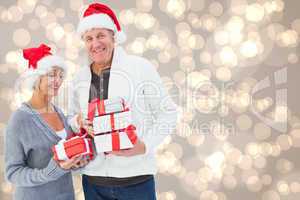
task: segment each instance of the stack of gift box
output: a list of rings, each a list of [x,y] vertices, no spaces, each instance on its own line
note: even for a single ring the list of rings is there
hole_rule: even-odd
[[[131,112],[122,98],[117,98],[115,99],[108,99],[104,100],[96,99],[90,102],[88,112],[88,119],[93,122],[93,133],[94,141],[97,153],[115,151],[132,148],[136,141],[137,140],[136,129],[132,122]]]
[[[115,99],[107,99],[105,100],[95,99],[90,102],[88,108],[88,120],[92,121],[93,125],[92,131],[87,131],[82,128],[78,135],[67,140],[62,140],[56,145],[52,148],[55,160],[65,160],[79,154],[88,156],[88,157],[92,158],[94,153],[92,146],[92,139],[97,153],[116,151],[124,149],[128,149],[132,148],[137,140],[136,129],[132,122],[131,112],[125,102],[123,98],[117,98]]]

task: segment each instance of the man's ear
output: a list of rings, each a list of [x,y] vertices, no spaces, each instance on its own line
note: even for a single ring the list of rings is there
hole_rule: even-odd
[[[109,30],[110,33],[114,43],[115,43],[116,39],[115,38],[115,32],[111,30]]]

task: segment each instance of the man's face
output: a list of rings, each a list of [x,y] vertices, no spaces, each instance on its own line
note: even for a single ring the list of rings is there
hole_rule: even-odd
[[[114,35],[113,31],[103,28],[95,28],[86,32],[83,36],[83,40],[84,40],[87,51],[91,60],[97,64],[106,65],[111,61],[114,47]]]

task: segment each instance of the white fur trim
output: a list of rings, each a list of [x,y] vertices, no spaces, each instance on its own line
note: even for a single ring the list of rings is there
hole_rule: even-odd
[[[31,68],[26,70],[23,79],[24,77],[25,84],[27,89],[32,90],[35,84],[35,83],[41,75],[43,75],[47,73],[55,66],[62,68],[64,70],[65,76],[66,77],[67,72],[67,68],[65,64],[64,59],[58,56],[52,55],[48,55],[38,61],[36,70]]]
[[[115,39],[118,44],[124,43],[125,42],[127,38],[125,33],[122,31],[117,31],[119,32],[115,33]]]
[[[115,33],[116,31],[116,27],[113,21],[108,15],[104,14],[94,14],[90,15],[81,19],[78,26],[77,30],[78,34],[82,35],[83,34],[87,31],[93,28],[106,28],[114,31]]]
[[[46,71],[46,73],[50,71],[52,67],[56,66],[62,68],[66,73],[67,69],[65,65],[64,59],[58,56],[52,55],[48,55],[50,56],[47,56],[38,61],[37,65],[37,69],[34,70],[45,71]]]
[[[87,31],[93,28],[105,28],[114,31],[115,35],[116,42],[120,44],[126,41],[126,36],[124,32],[122,31],[117,31],[117,30],[116,26],[111,18],[106,14],[94,14],[90,15],[81,19],[78,25],[77,29],[77,33],[78,33],[80,37]]]

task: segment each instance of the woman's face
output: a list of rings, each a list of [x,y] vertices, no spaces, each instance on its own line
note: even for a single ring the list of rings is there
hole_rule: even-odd
[[[89,56],[91,60],[97,64],[103,65],[107,65],[111,61],[114,47],[114,35],[113,31],[103,28],[95,28],[88,31],[83,35],[83,39]]]
[[[61,68],[57,67],[53,67],[47,74],[41,76],[40,81],[38,87],[39,92],[43,94],[41,95],[45,95],[49,97],[57,96],[58,92],[59,89],[63,81],[64,77],[64,72]]]

